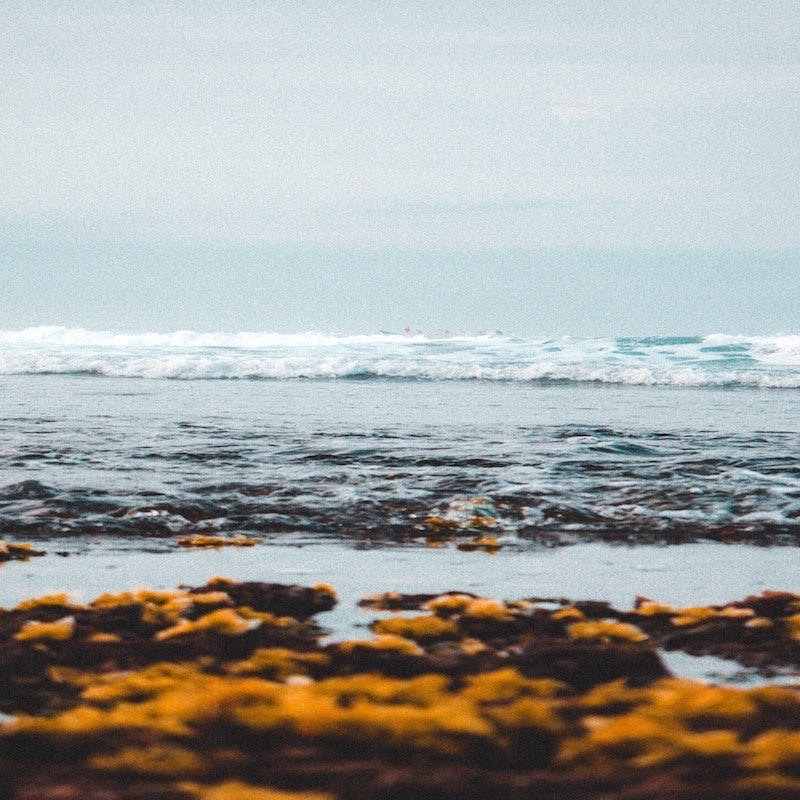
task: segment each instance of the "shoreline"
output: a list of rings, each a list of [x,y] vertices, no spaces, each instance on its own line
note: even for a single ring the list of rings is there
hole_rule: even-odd
[[[188,548],[178,546],[176,539],[54,538],[32,540],[44,556],[4,564],[0,569],[15,570],[15,581],[0,582],[0,608],[26,595],[58,591],[120,590],[146,584],[171,586],[176,579],[196,580],[204,572],[232,572],[237,579],[303,581],[305,575],[326,575],[332,581],[339,579],[343,595],[379,592],[391,569],[401,570],[396,581],[409,591],[446,591],[449,583],[510,596],[534,593],[608,600],[614,604],[629,603],[636,594],[656,594],[671,603],[708,603],[768,589],[792,590],[797,578],[797,564],[785,555],[797,553],[793,545],[762,545],[705,541],[671,545],[594,541],[554,547],[528,544],[476,552],[459,549],[454,540],[432,548],[422,543],[400,543],[283,535],[244,547]]]
[[[766,590],[796,590],[796,571],[782,549],[710,542],[668,546],[606,544],[599,542],[556,548],[532,548],[466,553],[453,546],[430,549],[423,546],[373,545],[287,537],[246,547],[183,549],[169,542],[141,542],[53,540],[44,544],[46,555],[4,565],[6,580],[0,583],[0,607],[8,608],[35,596],[66,593],[75,602],[86,602],[101,594],[146,588],[169,592],[183,585],[199,585],[216,576],[242,581],[298,584],[327,583],[336,586],[340,602],[318,619],[328,631],[326,641],[333,642],[362,635],[368,619],[357,603],[363,596],[385,592],[438,593],[457,589],[497,598],[545,597],[604,602],[616,608],[631,608],[637,595],[680,607],[721,604]],[[695,678],[716,678],[751,685],[763,679],[727,660],[705,654],[698,658],[669,653],[668,660],[677,674]]]

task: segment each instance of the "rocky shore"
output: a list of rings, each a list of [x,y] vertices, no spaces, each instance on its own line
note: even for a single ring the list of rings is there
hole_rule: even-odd
[[[327,643],[315,616],[336,604],[336,591],[325,583],[310,587],[213,579],[204,585],[172,591],[143,590],[103,595],[84,605],[58,594],[30,600],[0,613],[0,794],[10,800],[137,800],[160,798],[191,800],[363,798],[649,798],[800,798],[800,692],[796,686],[731,687],[673,678],[659,655],[665,649],[724,656],[762,672],[800,668],[800,595],[770,591],[723,605],[677,608],[639,597],[633,609],[620,611],[605,603],[540,597],[505,601],[459,592],[431,595],[382,594],[363,598],[362,607],[376,611],[370,638]]]

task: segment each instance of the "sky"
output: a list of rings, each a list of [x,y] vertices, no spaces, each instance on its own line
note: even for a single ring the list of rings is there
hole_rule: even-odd
[[[0,2],[0,279],[0,328],[50,324],[119,329],[329,330],[422,329],[507,330],[523,334],[621,335],[710,332],[774,333],[800,330],[800,2],[388,3],[366,3],[124,3]]]

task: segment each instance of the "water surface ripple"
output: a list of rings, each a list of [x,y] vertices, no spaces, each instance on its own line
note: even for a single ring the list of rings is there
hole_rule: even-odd
[[[800,543],[800,445],[792,393],[745,389],[677,389],[673,387],[513,386],[506,384],[398,384],[393,381],[272,383],[142,381],[71,376],[4,376],[0,382],[0,537],[27,539],[55,537],[168,537],[198,532],[237,532],[269,537],[285,534],[394,541],[425,538],[432,530],[425,520],[432,515],[455,517],[459,504],[481,496],[498,520],[495,533],[510,542],[556,544],[595,539],[634,542],[677,542],[705,539],[781,544]]]

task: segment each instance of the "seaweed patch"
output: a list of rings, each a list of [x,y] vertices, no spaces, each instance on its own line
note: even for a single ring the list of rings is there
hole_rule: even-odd
[[[567,602],[555,609],[532,598],[508,602],[459,592],[412,596],[395,593],[365,599],[365,606],[395,609],[395,616],[373,622],[373,638],[325,643],[325,630],[311,619],[336,603],[334,588],[324,584],[312,588],[214,579],[201,587],[104,595],[85,605],[56,594],[0,612],[0,791],[8,800],[53,799],[298,800],[421,798],[620,798],[646,800],[798,797],[800,787],[800,688],[772,685],[745,689],[674,678],[659,659],[658,643],[691,634],[717,644],[736,637],[768,666],[774,658],[797,665],[798,595],[767,593],[701,611],[675,608],[640,599],[634,609],[620,612],[603,603]],[[755,619],[770,624],[747,627]]]
[[[10,543],[0,539],[0,563],[16,560],[26,561],[32,557],[47,555],[44,551],[36,550],[30,544],[24,543]]]

